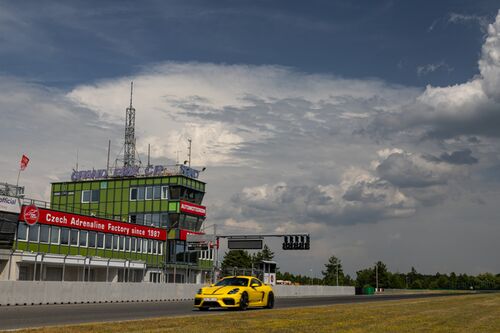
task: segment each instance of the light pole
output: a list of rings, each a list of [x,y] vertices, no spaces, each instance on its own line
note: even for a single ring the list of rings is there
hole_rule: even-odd
[[[376,292],[378,292],[378,261],[376,264],[376,268],[375,266],[376,270]]]
[[[216,276],[218,269],[218,246],[219,244],[217,234],[217,224],[213,224],[211,225],[205,226],[200,230],[205,231],[207,230],[205,229],[212,227],[213,229],[213,238],[211,242],[208,244],[212,243],[212,250],[211,248],[212,254],[212,283],[216,283],[217,281]]]
[[[339,286],[339,263],[337,263],[336,266],[336,286]]]

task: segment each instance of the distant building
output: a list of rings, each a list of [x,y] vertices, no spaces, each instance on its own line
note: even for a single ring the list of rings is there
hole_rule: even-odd
[[[25,204],[22,210],[0,213],[8,214],[9,226],[9,233],[0,236],[2,246],[0,272],[0,280],[45,280],[138,282],[143,281],[156,282],[201,283],[211,276],[214,249],[198,250],[188,250],[186,239],[188,233],[199,233],[206,216],[206,208],[201,205],[205,192],[205,183],[196,179],[199,172],[184,165],[171,167],[160,166],[145,168],[135,168],[135,173],[129,170],[123,175],[126,168],[112,170],[114,175],[89,171],[72,172],[72,181],[52,183],[51,203],[35,202],[40,218],[33,226],[25,222],[26,206],[33,201],[12,197],[18,208],[21,203]],[[134,226],[137,234],[130,234]],[[97,228],[106,224],[106,230]],[[157,237],[161,233],[165,238]]]

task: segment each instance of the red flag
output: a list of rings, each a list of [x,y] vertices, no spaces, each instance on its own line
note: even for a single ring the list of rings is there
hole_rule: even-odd
[[[25,155],[23,153],[23,155],[21,159],[20,166],[21,171],[24,171],[26,168],[29,162],[29,158]]]

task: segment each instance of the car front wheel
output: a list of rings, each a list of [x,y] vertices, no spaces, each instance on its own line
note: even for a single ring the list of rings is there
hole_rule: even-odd
[[[245,292],[243,292],[240,299],[239,308],[241,310],[246,310],[248,307],[248,302],[249,302],[248,298],[248,294]]]
[[[274,307],[274,296],[273,292],[269,292],[267,301],[266,308],[271,309]]]

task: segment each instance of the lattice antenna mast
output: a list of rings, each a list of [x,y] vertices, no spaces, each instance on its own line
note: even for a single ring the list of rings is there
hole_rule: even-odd
[[[133,82],[131,82],[130,101],[130,106],[126,110],[125,138],[124,151],[124,166],[134,166],[136,163],[136,158],[135,160],[136,152],[135,127],[135,109],[132,104],[133,94]]]

